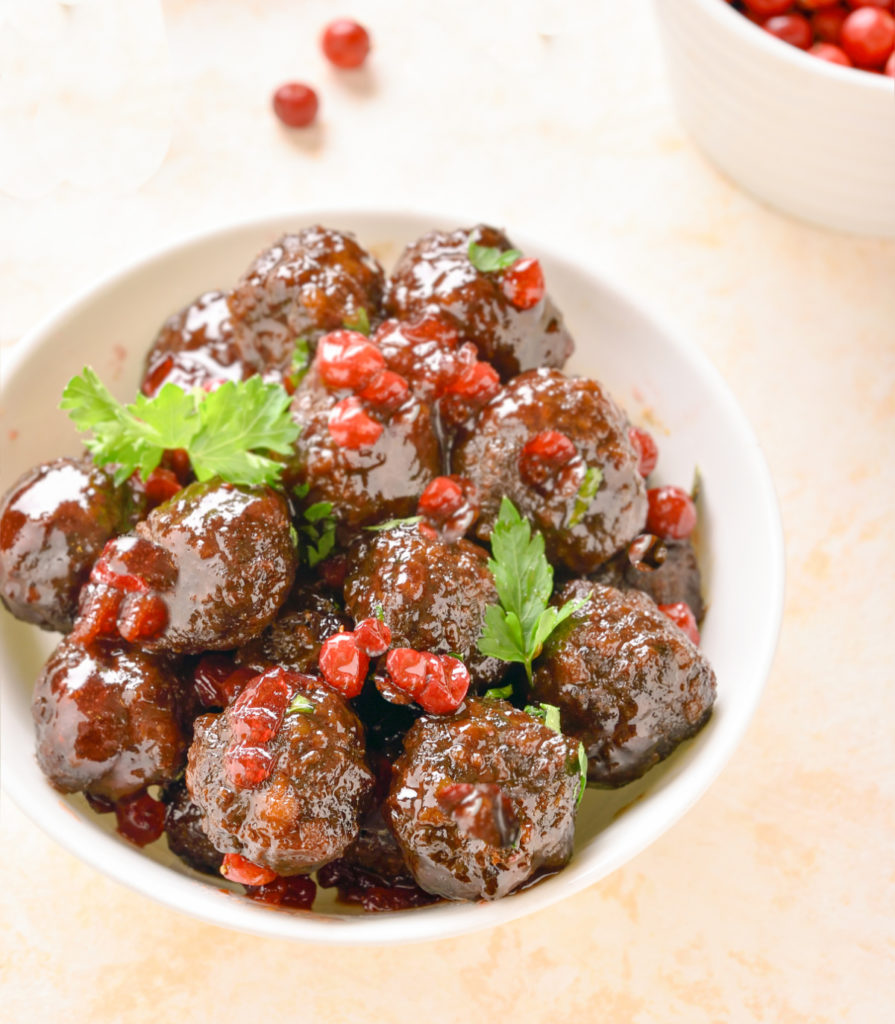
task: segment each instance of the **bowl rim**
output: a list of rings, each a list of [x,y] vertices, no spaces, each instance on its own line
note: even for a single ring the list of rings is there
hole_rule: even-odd
[[[527,251],[536,251],[547,262],[593,278],[619,303],[648,323],[719,399],[742,441],[753,478],[761,488],[762,524],[770,575],[761,633],[752,636],[756,681],[737,718],[726,719],[724,737],[701,751],[698,772],[684,772],[668,784],[678,798],[661,801],[657,808],[642,800],[627,812],[628,818],[652,817],[652,826],[625,840],[602,864],[576,868],[574,861],[558,874],[510,898],[484,903],[444,904],[407,911],[338,918],[321,914],[274,913],[224,889],[215,889],[143,856],[140,850],[98,830],[80,817],[49,784],[36,809],[25,782],[20,783],[3,749],[2,788],[28,818],[62,846],[105,875],[162,904],[210,923],[267,937],[328,944],[383,945],[440,940],[506,923],[548,906],[599,881],[633,858],[670,828],[700,799],[735,752],[753,717],[765,687],[777,647],[782,620],[785,583],[783,527],[773,480],[756,435],[726,381],[701,349],[665,317],[658,314],[591,259],[584,246],[560,253],[537,237],[512,230]],[[432,227],[481,222],[467,211],[443,210],[436,212],[412,206],[396,209],[339,205],[294,207],[250,215],[184,234],[103,275],[47,314],[6,353],[0,367],[0,399],[19,368],[79,309],[100,300],[126,280],[194,246],[207,244],[242,231],[268,229],[272,237],[298,222],[412,221]],[[4,697],[9,684],[5,676],[0,682]]]
[[[813,57],[809,53],[779,39],[752,22],[740,12],[736,10],[725,0],[691,0],[720,26],[739,34],[747,44],[757,46],[770,58],[785,64],[794,61],[794,66],[831,80],[881,93],[895,91],[895,79],[854,67],[847,67]],[[654,0],[659,6],[671,0]]]

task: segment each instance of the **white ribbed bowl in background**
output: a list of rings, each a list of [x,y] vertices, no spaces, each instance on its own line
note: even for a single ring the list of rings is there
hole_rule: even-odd
[[[680,117],[701,149],[723,172],[748,191],[781,210],[822,226],[859,234],[895,237],[895,79],[824,62],[769,35],[722,0],[654,0],[672,90]]]

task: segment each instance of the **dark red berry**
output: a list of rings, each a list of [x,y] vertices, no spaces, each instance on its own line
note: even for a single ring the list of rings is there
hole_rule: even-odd
[[[894,51],[887,62],[884,70],[884,74],[895,79],[895,51]]]
[[[802,50],[810,48],[813,38],[813,34],[807,18],[799,14],[784,14],[768,18],[762,26],[765,30],[779,39]]]
[[[276,906],[282,906],[292,909],[311,910],[316,894],[316,884],[310,877],[301,875],[286,877],[277,877],[268,883],[257,886],[247,885],[246,896],[258,902]]]
[[[406,648],[398,648],[389,652],[386,661],[386,669],[394,685],[400,690],[410,695],[426,711],[436,714],[450,714],[460,706],[469,688],[470,676],[464,664],[450,655],[437,655]]]
[[[355,642],[358,649],[371,658],[379,657],[387,651],[391,643],[391,631],[385,623],[375,618],[368,618],[361,621],[356,625],[353,633]]]
[[[747,10],[752,14],[760,18],[766,18],[777,15],[781,15],[788,11],[793,5],[793,0],[744,0]]]
[[[255,864],[239,854],[225,854],[220,870],[221,874],[229,880],[248,886],[260,886],[268,884],[278,878],[277,874],[266,867]]]
[[[359,649],[354,634],[350,632],[336,633],[327,639],[322,645],[319,657],[319,666],[322,674],[328,685],[349,699],[356,697],[361,693],[369,665],[369,656]]]
[[[444,522],[459,511],[466,501],[463,489],[457,481],[448,476],[442,476],[434,478],[423,492],[418,503],[417,513],[437,522]]]
[[[700,644],[700,635],[694,614],[688,605],[684,602],[678,602],[673,604],[659,605],[659,609],[683,631],[696,646]]]
[[[697,519],[696,508],[689,494],[681,488],[671,485],[648,489],[647,496],[648,500],[647,531],[667,539],[681,540],[689,536],[695,527]]]
[[[204,654],[193,671],[193,687],[203,707],[226,707],[241,693],[250,680],[256,679],[258,672],[243,666],[237,667],[230,656],[216,653]]]
[[[811,22],[815,38],[819,41],[839,45],[842,27],[849,13],[845,8],[837,5],[817,11],[812,17]]]
[[[168,610],[166,602],[159,595],[150,593],[131,593],[126,596],[120,605],[117,623],[118,632],[125,640],[134,644],[157,637],[164,629],[168,621]]]
[[[867,69],[882,69],[895,49],[895,17],[887,11],[873,7],[862,7],[855,10],[846,18],[841,31],[840,46],[856,66]]]
[[[332,437],[339,446],[352,450],[357,450],[374,445],[383,432],[383,425],[371,418],[365,410],[359,397],[352,395],[335,404],[329,415],[328,428]]]
[[[279,87],[275,92],[273,98],[273,108],[278,118],[286,125],[290,127],[307,127],[313,123],[317,115],[319,103],[316,92],[310,87],[302,83],[290,82]]]
[[[515,308],[523,311],[531,309],[543,299],[545,292],[545,284],[543,272],[539,261],[535,258],[519,258],[501,276],[501,287],[505,296]]]
[[[542,492],[552,489],[561,469],[578,457],[578,452],[573,442],[564,434],[555,430],[546,430],[530,438],[522,448],[518,460],[520,476],[525,484]]]
[[[836,64],[847,67],[853,67],[852,62],[844,52],[839,47],[832,44],[821,42],[817,42],[812,45],[809,51],[812,55],[827,62]]]
[[[151,472],[143,485],[143,489],[152,507],[157,506],[175,495],[182,489],[182,485],[178,477],[172,470],[159,466]]]
[[[321,379],[328,388],[359,390],[368,384],[385,369],[385,360],[380,350],[361,333],[345,329],[332,332],[323,336],[319,341],[315,361]]]
[[[340,18],[333,21],[326,26],[321,39],[322,52],[332,64],[343,69],[353,69],[362,65],[370,51],[370,38],[366,29],[355,21],[345,18]]]
[[[658,448],[651,434],[641,428],[631,426],[629,430],[629,438],[634,449],[638,456],[639,463],[638,468],[640,475],[646,479],[653,471],[658,463]]]
[[[465,365],[457,377],[446,386],[438,406],[443,422],[449,427],[455,427],[476,414],[498,394],[501,388],[499,376],[496,371],[488,362],[476,361],[470,365]]]
[[[88,804],[95,813],[104,814],[114,812],[116,807],[115,802],[106,797],[86,792],[84,795]]]
[[[377,374],[359,393],[359,397],[378,411],[385,414],[393,413],[406,402],[410,392],[409,386],[406,380],[398,374],[388,370],[384,370]]]
[[[135,845],[142,847],[158,839],[164,831],[165,817],[165,805],[159,801],[152,798],[144,789],[116,802],[115,811],[118,833]]]

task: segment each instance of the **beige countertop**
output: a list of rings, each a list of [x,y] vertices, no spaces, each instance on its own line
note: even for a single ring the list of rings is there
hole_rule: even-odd
[[[758,432],[776,482],[787,535],[786,620],[763,702],[741,746],[709,793],[670,832],[603,882],[554,907],[491,931],[416,947],[336,949],[254,938],[198,923],[111,882],[58,847],[6,799],[2,809],[3,880],[0,895],[0,1016],[9,1021],[134,1022],[260,1019],[316,1022],[546,1020],[700,1024],[734,1021],[873,1024],[890,1020],[895,998],[895,674],[888,646],[895,608],[889,520],[895,492],[895,242],[853,239],[817,230],[769,211],[730,185],[697,152],[675,120],[647,3],[357,1],[350,5],[280,0],[134,0],[112,12],[103,0],[68,5],[18,0],[0,20],[0,152],[0,342],[7,347],[67,296],[123,262],[185,233],[272,209],[349,205],[443,209],[524,230],[599,266],[683,328],[722,371]],[[376,50],[367,73],[342,77],[323,65],[315,39],[326,18],[349,11],[372,28]],[[268,113],[271,88],[294,76],[320,85],[322,124],[308,134],[289,134]]]

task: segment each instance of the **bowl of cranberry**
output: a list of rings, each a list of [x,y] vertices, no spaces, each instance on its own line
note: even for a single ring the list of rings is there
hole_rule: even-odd
[[[731,755],[757,706],[775,648],[784,592],[781,529],[772,483],[755,437],[725,383],[699,350],[601,275],[537,239],[460,219],[358,210],[287,214],[229,227],[176,244],[100,282],[43,323],[5,359],[1,407],[6,445],[0,481],[0,659],[3,787],[41,828],[100,871],[182,912],[256,934],[338,944],[419,941],[491,926],[546,906],[600,880],[662,834],[702,795]]]
[[[875,236],[895,237],[895,0],[655,0],[669,78],[679,115],[701,149],[732,180],[768,204],[812,223],[846,232]]]

